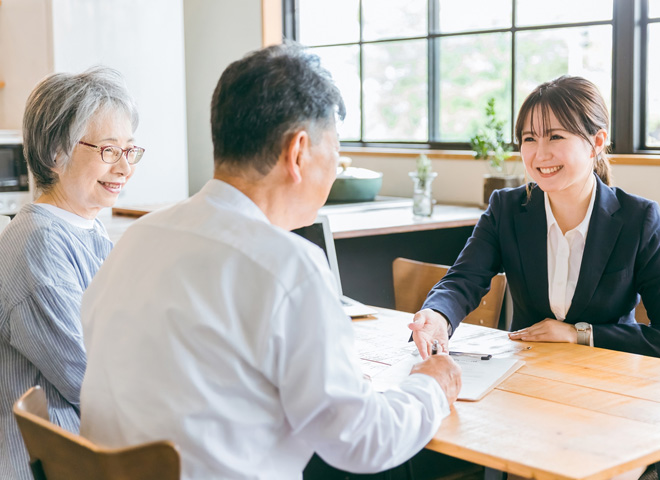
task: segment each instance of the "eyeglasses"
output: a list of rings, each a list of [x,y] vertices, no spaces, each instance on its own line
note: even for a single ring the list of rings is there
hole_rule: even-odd
[[[81,141],[78,142],[78,143],[95,149],[100,152],[102,161],[108,164],[116,164],[124,154],[129,164],[133,165],[138,163],[142,157],[146,149],[135,146],[127,149],[123,149],[115,145],[109,145],[101,147]]]

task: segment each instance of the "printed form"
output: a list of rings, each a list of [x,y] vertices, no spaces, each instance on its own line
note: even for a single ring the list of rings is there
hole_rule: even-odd
[[[523,365],[523,361],[512,357],[513,354],[527,347],[508,338],[507,332],[489,328],[460,325],[450,341],[450,351],[493,355],[489,360],[483,360],[478,356],[452,356],[462,369],[462,387],[458,400],[474,401],[479,400],[502,381]],[[380,315],[378,320],[362,320],[353,322],[357,349],[363,373],[370,379],[375,390],[382,391],[397,387],[408,375],[413,365],[421,361],[414,342],[407,342],[411,331],[407,328],[408,321],[394,316],[390,317],[386,315]]]

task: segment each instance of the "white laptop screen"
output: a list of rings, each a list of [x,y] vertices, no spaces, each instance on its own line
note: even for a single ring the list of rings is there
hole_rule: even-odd
[[[335,277],[339,294],[341,297],[342,293],[341,283],[338,266],[334,242],[327,217],[323,216],[318,216],[315,222],[308,226],[293,230],[292,232],[304,238],[321,248],[324,252],[328,261],[331,270]]]

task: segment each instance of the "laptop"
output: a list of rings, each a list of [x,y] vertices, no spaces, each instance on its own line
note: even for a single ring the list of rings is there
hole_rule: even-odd
[[[334,242],[327,217],[322,215],[317,217],[316,221],[312,224],[308,226],[293,230],[292,232],[306,239],[321,248],[325,254],[332,272],[335,277],[337,287],[344,312],[352,318],[367,316],[377,314],[376,310],[357,301],[343,295]]]

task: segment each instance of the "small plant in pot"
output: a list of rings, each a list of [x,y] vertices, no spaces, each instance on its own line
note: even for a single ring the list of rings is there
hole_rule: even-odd
[[[504,121],[498,120],[496,110],[494,98],[489,98],[485,111],[487,120],[485,126],[469,140],[476,159],[488,160],[490,173],[484,175],[483,205],[488,205],[490,196],[494,190],[509,187],[516,187],[524,183],[524,176],[515,172],[518,162],[506,162],[512,151],[511,145],[505,141],[504,132]]]

